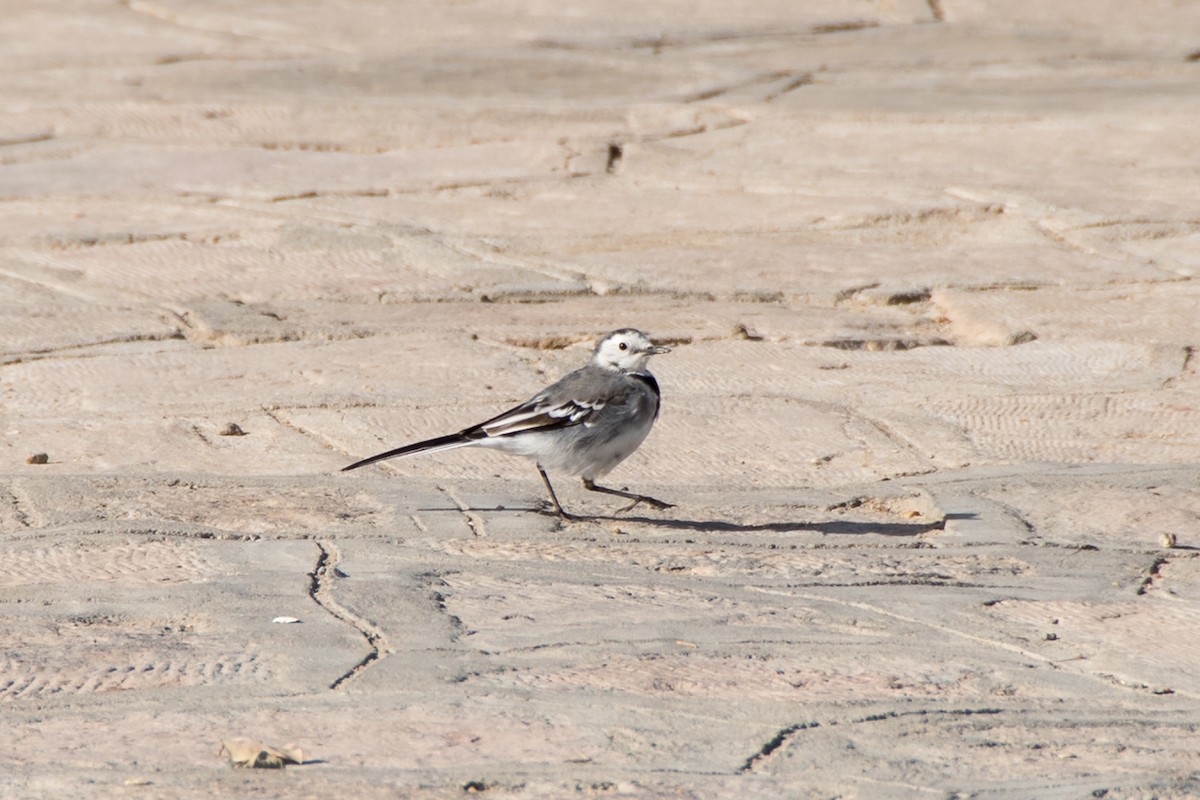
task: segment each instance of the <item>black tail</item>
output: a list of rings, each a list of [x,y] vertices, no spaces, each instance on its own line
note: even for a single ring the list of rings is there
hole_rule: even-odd
[[[348,471],[384,460],[394,458],[441,450],[451,449],[471,444],[474,440],[461,433],[458,433],[408,445],[372,456],[345,467],[340,471]]]

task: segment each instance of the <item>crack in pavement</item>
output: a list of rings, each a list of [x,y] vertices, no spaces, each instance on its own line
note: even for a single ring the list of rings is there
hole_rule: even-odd
[[[350,452],[335,444],[332,439],[317,432],[313,431],[293,422],[285,416],[286,409],[282,406],[264,404],[260,408],[267,416],[282,427],[314,442],[329,450],[348,457],[350,456]],[[318,405],[308,407],[323,408],[326,406]]]
[[[989,716],[1003,714],[1005,709],[991,707],[979,708],[941,709],[922,709],[906,711],[888,711],[844,721],[830,720],[824,723],[824,727],[835,727],[841,724],[850,725],[892,720],[910,716],[919,717],[941,716],[960,717],[968,717],[982,715]],[[790,725],[781,729],[760,748],[758,752],[749,757],[738,770],[739,774],[750,772],[780,749],[789,743],[798,733],[823,727],[823,723],[815,721]]]
[[[437,488],[445,494],[456,506],[465,518],[466,523],[474,536],[480,538],[487,536],[484,520],[480,515],[471,510],[457,494],[453,488],[447,485],[438,485]]]
[[[319,551],[317,561],[312,571],[308,573],[309,587],[308,594],[315,603],[336,619],[357,629],[370,647],[370,652],[330,684],[328,689],[337,689],[373,664],[385,658],[391,653],[385,634],[377,626],[338,603],[332,595],[332,578],[337,576],[337,564],[340,560],[340,553],[331,543],[318,541],[316,545]]]
[[[714,99],[738,90],[776,82],[786,78],[795,78],[795,73],[790,70],[776,70],[756,75],[737,81],[730,82],[699,91],[682,98],[682,103],[694,103]]]
[[[109,346],[145,342],[163,342],[175,340],[181,340],[185,338],[179,330],[169,332],[151,333],[132,333],[89,342],[70,344],[55,347],[9,354],[0,359],[0,366],[23,364],[52,359],[72,359],[89,358],[109,353],[101,349]]]
[[[1146,595],[1151,589],[1155,588],[1156,582],[1161,576],[1161,569],[1170,562],[1166,556],[1158,556],[1153,561],[1146,569],[1143,573],[1144,579],[1138,587],[1136,591],[1136,595],[1141,596]]]
[[[870,429],[880,434],[886,440],[916,461],[916,472],[905,472],[905,478],[928,474],[938,471],[937,467],[930,464],[931,458],[926,452],[926,448],[919,447],[918,443],[903,435],[882,420],[871,416],[860,408],[846,405],[839,409],[846,419],[843,430],[848,439],[857,439],[868,451],[872,449],[870,443],[864,437],[856,435],[849,427],[856,421],[862,422]]]
[[[15,522],[24,529],[30,528],[35,526],[31,520],[30,514],[25,511],[21,497],[13,484],[9,484],[2,493],[7,496],[7,504],[13,516]]]
[[[963,639],[978,644],[1012,653],[1029,660],[1057,669],[1057,660],[1029,650],[1018,645],[961,630],[951,625],[945,624],[911,615],[903,614],[874,604],[800,592],[783,591],[751,586],[747,590],[770,594],[777,594],[807,601],[811,603],[836,605],[846,608],[851,608],[914,625],[927,627],[947,635]]]
[[[469,633],[461,618],[449,610],[447,603],[450,586],[444,579],[444,574],[430,572],[420,576],[428,588],[428,595],[434,607],[440,614],[444,614],[451,626],[452,631],[449,638],[452,643],[457,642],[464,634]]]
[[[132,13],[194,33],[221,35],[230,39],[275,44],[296,44],[295,40],[288,36],[270,36],[264,33],[250,30],[245,24],[242,30],[238,30],[237,19],[231,19],[227,24],[220,24],[220,20],[215,15],[212,24],[206,24],[201,15],[195,13],[189,17],[174,10],[145,0],[121,0],[120,5],[124,6]],[[346,49],[310,41],[300,41],[300,46],[328,53],[346,53]]]
[[[821,722],[811,722],[793,724],[782,729],[771,739],[766,742],[759,750],[745,761],[738,771],[744,773],[752,771],[757,765],[770,757],[774,752],[782,747],[800,731],[821,727]]]

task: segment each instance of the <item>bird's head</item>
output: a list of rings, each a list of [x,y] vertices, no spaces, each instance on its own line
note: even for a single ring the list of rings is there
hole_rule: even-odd
[[[634,372],[644,369],[648,358],[652,355],[670,352],[669,348],[654,345],[646,334],[631,328],[624,328],[612,332],[598,342],[593,359],[596,364],[604,368],[624,372]]]

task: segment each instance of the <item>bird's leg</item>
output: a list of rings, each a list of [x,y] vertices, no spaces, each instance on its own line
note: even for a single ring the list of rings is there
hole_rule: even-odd
[[[630,510],[640,503],[645,502],[659,510],[673,508],[672,504],[647,496],[597,485],[590,478],[582,478],[584,487],[588,490],[622,497],[633,500],[633,503],[619,510],[620,513]]]
[[[547,474],[539,463],[537,468],[542,479],[548,491],[554,507],[561,518],[570,521],[577,521],[579,518],[565,511],[562,507],[551,484]]]

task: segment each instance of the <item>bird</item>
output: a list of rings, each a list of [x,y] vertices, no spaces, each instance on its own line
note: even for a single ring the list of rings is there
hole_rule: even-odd
[[[637,493],[602,486],[595,483],[633,453],[646,438],[659,414],[662,399],[658,382],[646,367],[650,356],[671,352],[667,347],[654,344],[646,334],[634,328],[620,328],[599,339],[589,363],[563,377],[523,403],[488,420],[455,433],[410,444],[371,456],[342,468],[343,473],[385,460],[474,446],[500,450],[505,453],[533,458],[557,515],[568,522],[580,518],[564,510],[548,477],[547,469],[580,476],[585,489],[633,500],[619,511],[625,512],[643,502],[659,510],[674,507],[670,503]]]

